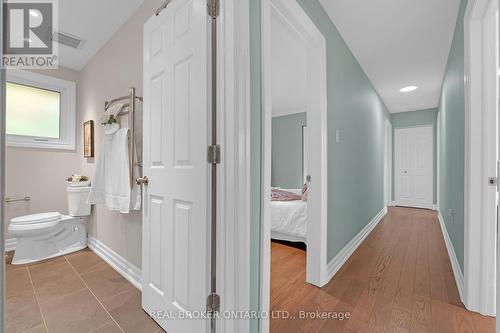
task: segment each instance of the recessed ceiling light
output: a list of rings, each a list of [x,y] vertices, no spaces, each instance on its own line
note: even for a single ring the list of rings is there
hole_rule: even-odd
[[[402,92],[410,92],[415,90],[419,88],[416,86],[409,86],[405,87],[399,90]]]

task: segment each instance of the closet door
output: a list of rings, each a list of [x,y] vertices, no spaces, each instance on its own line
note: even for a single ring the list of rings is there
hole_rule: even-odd
[[[402,206],[406,206],[422,208],[432,208],[433,202],[433,126],[427,126],[408,128],[399,128],[395,130],[396,184],[396,204]]]
[[[143,258],[142,262],[143,278],[143,307],[166,331],[174,333],[189,332],[206,332],[208,320],[181,319],[205,310],[207,296],[210,292],[209,283],[210,256],[209,243],[209,166],[207,162],[208,130],[208,37],[206,0],[174,0],[157,16],[153,16],[144,26],[144,175],[148,177],[148,184],[143,187]]]

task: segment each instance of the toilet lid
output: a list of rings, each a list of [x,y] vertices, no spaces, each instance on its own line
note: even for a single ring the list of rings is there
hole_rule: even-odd
[[[62,216],[59,212],[48,212],[46,213],[42,213],[29,215],[18,217],[11,219],[11,224],[33,224],[38,223],[49,222],[59,220],[63,217]]]

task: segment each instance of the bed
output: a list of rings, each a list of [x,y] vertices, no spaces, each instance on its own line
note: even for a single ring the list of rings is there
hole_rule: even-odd
[[[273,239],[294,242],[302,242],[307,244],[307,202],[300,200],[292,200],[290,201],[271,201],[271,238]],[[297,194],[301,194],[301,190],[287,189],[286,191],[292,192]]]

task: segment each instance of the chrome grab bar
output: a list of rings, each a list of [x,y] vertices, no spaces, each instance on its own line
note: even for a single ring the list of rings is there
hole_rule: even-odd
[[[26,196],[22,198],[16,198],[6,197],[5,200],[6,203],[16,202],[23,201],[27,202],[31,200],[31,198],[30,196]]]

